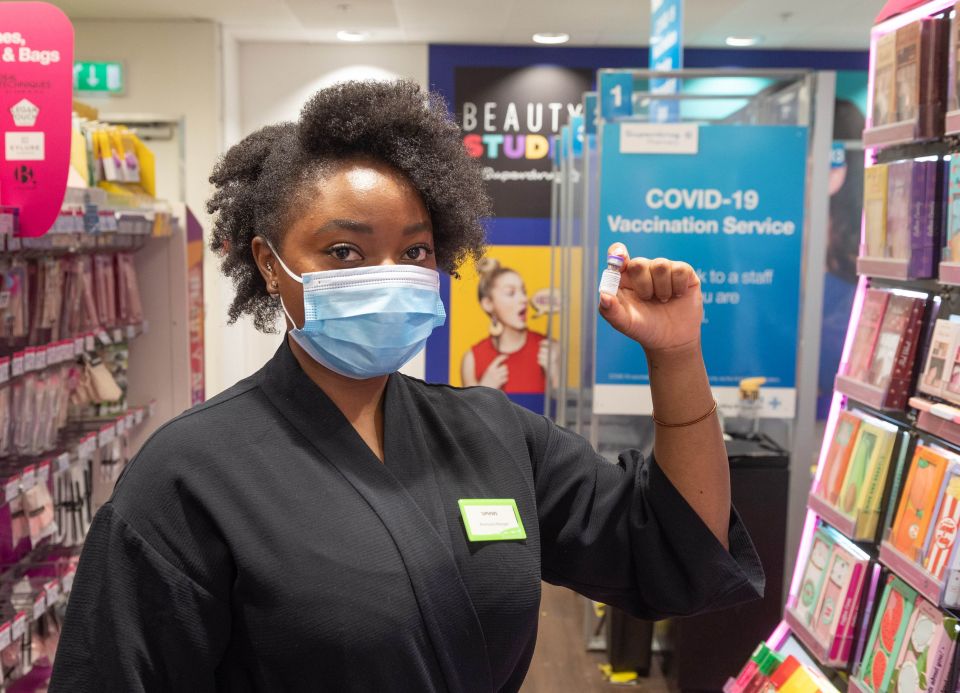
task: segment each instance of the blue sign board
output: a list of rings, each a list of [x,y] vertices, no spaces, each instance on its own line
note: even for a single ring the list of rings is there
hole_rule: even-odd
[[[600,119],[608,120],[632,115],[633,75],[631,71],[601,72],[599,78]]]
[[[586,135],[596,134],[597,129],[597,121],[598,115],[597,111],[598,101],[598,97],[596,92],[589,92],[584,94],[584,116],[585,120],[584,125]]]
[[[649,62],[650,69],[658,71],[680,70],[683,66],[683,40],[682,27],[683,13],[682,0],[651,0],[651,24]],[[679,120],[679,103],[675,98],[665,100],[652,100],[650,108],[650,119],[654,122],[674,122]],[[651,80],[651,93],[678,94],[678,79],[663,79],[657,78]]]
[[[632,257],[665,257],[690,263],[700,276],[704,299],[703,348],[712,387],[720,404],[736,404],[739,380],[749,377],[766,377],[762,416],[792,418],[795,410],[797,336],[800,292],[807,128],[789,126],[709,126],[607,122],[602,132],[601,159],[599,257],[613,242],[624,242]],[[601,318],[597,332],[594,406],[597,414],[649,414],[651,405],[647,365],[640,345],[620,334]]]

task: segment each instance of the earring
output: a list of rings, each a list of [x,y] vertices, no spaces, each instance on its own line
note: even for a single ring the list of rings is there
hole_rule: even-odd
[[[278,283],[276,280],[272,280],[271,283],[271,288],[276,289],[278,289]]]
[[[489,330],[491,337],[496,338],[502,335],[504,330],[504,326],[495,316],[491,316],[491,321],[490,325]]]

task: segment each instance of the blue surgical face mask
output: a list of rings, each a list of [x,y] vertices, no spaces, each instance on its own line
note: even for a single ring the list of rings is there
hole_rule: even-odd
[[[292,272],[274,249],[274,254],[284,270],[292,279],[303,284],[305,323],[299,329],[280,299],[283,310],[293,326],[290,336],[318,363],[341,375],[357,379],[365,379],[396,372],[422,349],[433,330],[444,323],[446,316],[439,292],[439,274],[435,270],[409,265],[376,266],[312,272],[299,276]]]

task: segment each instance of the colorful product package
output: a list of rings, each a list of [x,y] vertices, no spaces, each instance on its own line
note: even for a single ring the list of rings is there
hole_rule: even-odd
[[[893,674],[894,667],[899,657],[908,624],[912,615],[917,596],[916,592],[899,578],[891,575],[888,579],[876,613],[872,628],[856,678],[860,686],[873,693],[887,693]]]
[[[924,445],[918,445],[915,452],[899,504],[893,526],[888,540],[889,544],[909,560],[918,562],[927,537],[943,480],[951,461],[943,452]]]
[[[876,45],[876,55],[874,64],[873,107],[871,126],[875,128],[891,124],[896,121],[896,114],[897,110],[895,85],[896,81],[896,32],[891,32],[879,38]]]
[[[821,588],[827,572],[827,568],[830,561],[834,540],[833,535],[822,525],[816,530],[802,580],[797,602],[793,612],[805,623],[810,624],[819,602]]]
[[[840,536],[833,543],[829,564],[820,592],[819,599],[812,623],[812,632],[815,639],[826,648],[831,661],[845,661],[849,659],[858,608],[869,560],[866,554]]]
[[[942,580],[955,547],[960,523],[960,466],[953,464],[946,476],[942,493],[938,499],[933,522],[923,553],[924,568],[938,580]]]
[[[952,156],[949,165],[948,207],[945,243],[942,252],[942,262],[960,262],[960,157]]]
[[[952,661],[958,633],[957,619],[947,617],[933,605],[919,597],[905,632],[905,637],[891,679],[891,691],[898,693],[918,693],[928,691],[932,692],[944,690]]]
[[[891,297],[881,324],[868,374],[868,383],[884,391],[882,407],[890,408],[904,408],[911,393],[911,383],[926,303],[927,295],[914,292],[896,292]]]
[[[935,324],[925,365],[918,383],[918,391],[936,397],[942,397],[947,383],[950,370],[950,358],[960,344],[960,323],[938,318]]]
[[[884,164],[879,164],[864,169],[864,224],[865,246],[861,253],[868,257],[883,257],[886,245],[888,210],[888,166]]]
[[[825,459],[822,473],[817,485],[816,494],[831,505],[836,505],[839,498],[844,478],[846,474],[862,420],[853,412],[844,409],[839,415],[831,442]]]
[[[836,506],[839,511],[856,522],[855,539],[872,539],[876,531],[882,494],[889,469],[896,437],[896,427],[873,418],[865,417],[860,426]]]
[[[853,344],[847,367],[847,375],[855,380],[866,381],[876,346],[882,322],[891,296],[889,292],[871,288],[867,290],[864,300],[863,307],[857,325]]]

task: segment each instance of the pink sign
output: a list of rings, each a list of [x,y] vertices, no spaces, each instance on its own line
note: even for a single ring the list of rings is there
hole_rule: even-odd
[[[64,197],[70,160],[72,125],[72,83],[74,36],[72,24],[64,13],[53,5],[42,2],[1,2],[0,7],[0,148],[0,205],[19,207],[19,234],[23,236],[41,236],[52,227],[60,211]]]

